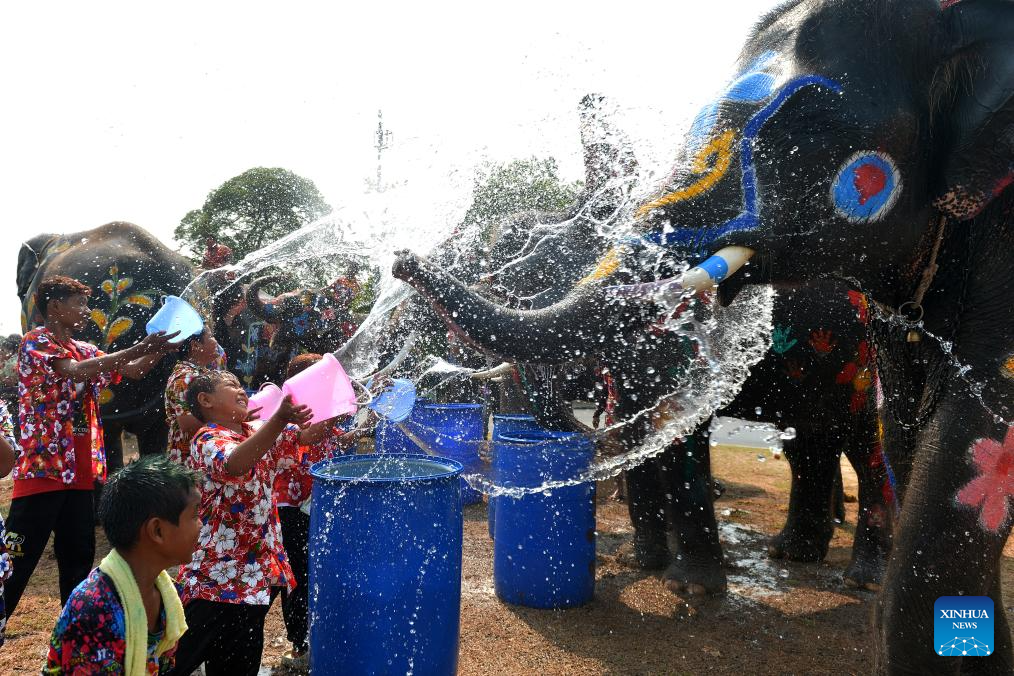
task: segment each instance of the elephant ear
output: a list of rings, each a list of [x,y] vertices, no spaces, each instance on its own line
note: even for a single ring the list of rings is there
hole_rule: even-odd
[[[946,55],[944,72],[950,88],[949,122],[951,129],[942,167],[943,191],[934,204],[942,211],[959,221],[973,217],[1014,182],[1014,0],[963,0],[947,7],[942,14]]]

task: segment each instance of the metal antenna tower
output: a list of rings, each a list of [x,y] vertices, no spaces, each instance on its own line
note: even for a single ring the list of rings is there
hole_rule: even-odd
[[[385,130],[383,126],[382,111],[378,109],[378,125],[376,135],[376,142],[375,146],[378,153],[378,159],[376,183],[376,188],[378,192],[382,192],[384,188],[382,181],[382,152],[388,148],[393,135],[391,131]]]

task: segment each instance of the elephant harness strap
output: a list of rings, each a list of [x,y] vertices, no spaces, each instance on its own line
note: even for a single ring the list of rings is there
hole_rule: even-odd
[[[931,356],[925,354],[921,335],[924,310],[922,304],[939,268],[937,261],[946,230],[947,216],[941,215],[928,259],[911,300],[903,303],[896,309],[873,300],[880,312],[876,322],[871,322],[869,330],[875,349],[879,377],[884,386],[884,400],[895,420],[903,429],[910,430],[922,427],[932,416],[943,392],[943,381],[952,364],[939,349]],[[923,387],[921,399],[915,402],[915,410],[909,415],[903,395],[908,386],[921,382]],[[960,317],[959,312],[950,339],[951,346],[958,332]],[[967,286],[968,265],[965,269],[961,292],[962,299]],[[889,359],[890,354],[904,356],[899,359]]]

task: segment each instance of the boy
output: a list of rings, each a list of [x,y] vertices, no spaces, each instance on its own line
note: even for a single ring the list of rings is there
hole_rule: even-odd
[[[212,370],[193,377],[188,387],[186,400],[191,413],[205,424],[192,440],[188,465],[204,473],[199,545],[189,565],[179,571],[189,631],[180,643],[173,674],[188,676],[203,662],[207,676],[257,674],[260,665],[264,622],[272,597],[278,587],[293,588],[293,575],[283,549],[277,514],[272,501],[272,486],[277,470],[292,466],[299,460],[299,444],[319,443],[330,420],[305,429],[312,413],[304,406],[295,406],[287,395],[276,413],[256,430],[248,423],[248,397],[233,373]]]
[[[54,628],[44,674],[144,673],[154,675],[170,665],[177,641],[187,628],[177,590],[164,569],[189,562],[196,547],[201,525],[198,512],[200,500],[195,473],[161,456],[148,456],[128,465],[111,477],[100,499],[99,518],[113,550],[71,594]]]
[[[104,387],[119,382],[121,376],[139,380],[166,354],[177,347],[168,342],[177,334],[153,333],[134,346],[106,356],[93,345],[72,339],[92,321],[87,299],[92,291],[78,280],[57,276],[42,280],[36,294],[36,303],[46,322],[24,335],[19,354],[19,391],[20,453],[14,472],[14,489],[7,525],[7,542],[19,544],[17,549],[10,547],[14,572],[5,588],[6,616],[11,617],[51,535],[55,532],[54,548],[58,566],[61,602],[65,602],[72,590],[88,575],[93,563],[95,547],[95,515],[93,495],[95,481],[105,482],[106,467],[102,424],[98,408],[99,394]]]
[[[309,516],[300,508],[311,495],[312,479],[308,471],[312,465],[328,457],[346,452],[358,439],[358,431],[344,433],[340,425],[335,424],[328,427],[324,439],[318,444],[300,447],[300,460],[290,468],[278,472],[274,484],[273,498],[278,511],[284,548],[292,569],[296,584],[295,591],[282,590],[282,610],[288,638],[293,648],[282,656],[282,665],[300,670],[308,667],[308,556]],[[323,359],[321,354],[308,353],[294,357],[288,365],[286,380]]]
[[[191,439],[203,424],[190,411],[186,403],[186,391],[191,380],[205,370],[218,368],[220,347],[210,328],[206,324],[203,331],[181,342],[179,352],[180,359],[175,366],[167,382],[165,392],[165,408],[168,427],[168,457],[176,462],[183,464],[189,455]]]

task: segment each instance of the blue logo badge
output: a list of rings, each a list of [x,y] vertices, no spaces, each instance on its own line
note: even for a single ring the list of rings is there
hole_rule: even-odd
[[[944,596],[938,598],[934,606],[934,651],[941,656],[989,656],[994,648],[994,604],[992,598],[985,596]]]

